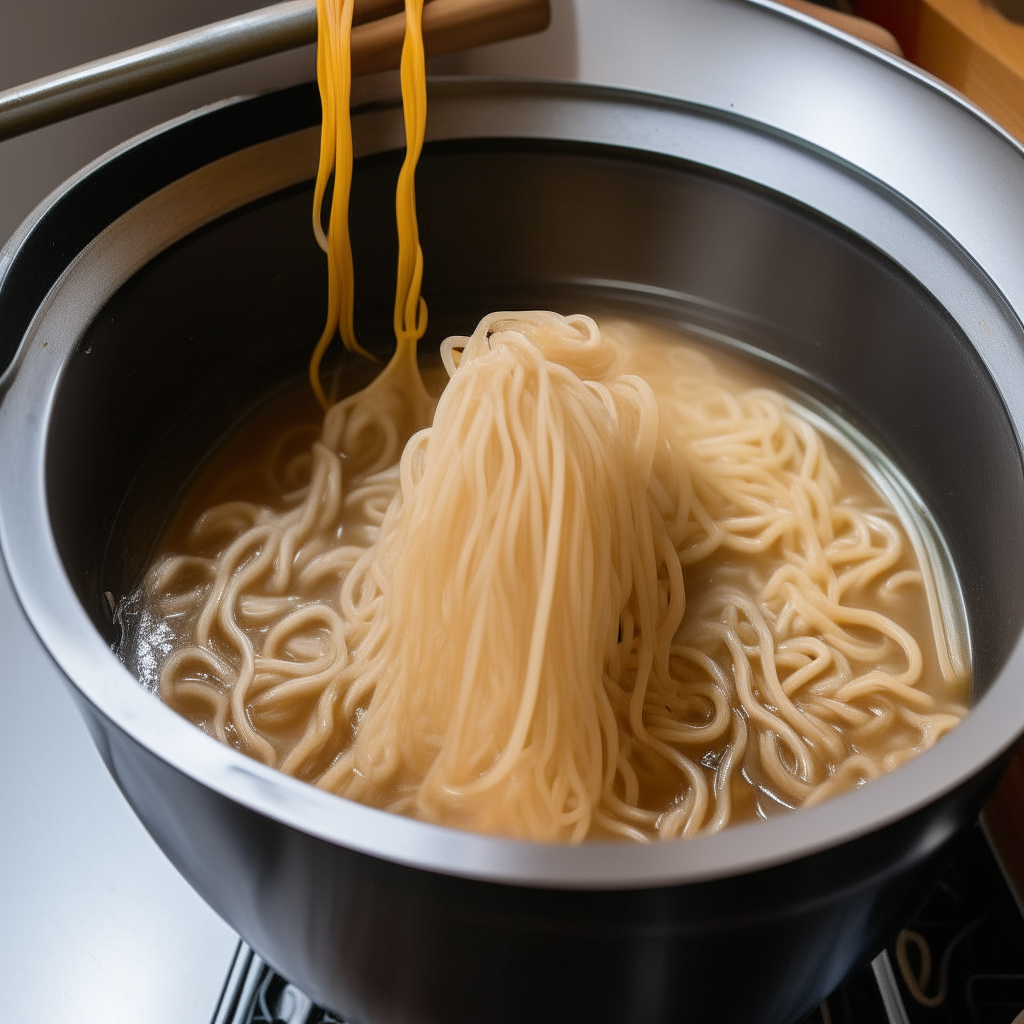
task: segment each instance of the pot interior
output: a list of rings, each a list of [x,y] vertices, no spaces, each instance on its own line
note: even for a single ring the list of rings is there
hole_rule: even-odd
[[[563,312],[625,312],[740,342],[776,361],[810,393],[838,410],[889,456],[919,493],[947,542],[963,592],[971,638],[976,698],[984,692],[1021,632],[1024,547],[1008,542],[1024,527],[1024,485],[1019,448],[996,386],[962,331],[937,300],[885,255],[826,218],[779,196],[692,163],[603,146],[523,140],[475,140],[428,144],[418,172],[417,187],[430,325],[422,346],[429,351],[450,333],[469,334],[480,316],[495,309],[553,308]],[[69,577],[98,630],[112,643],[117,639],[108,592],[116,601],[136,584],[174,502],[211,446],[262,399],[302,375],[325,314],[326,263],[310,232],[311,181],[271,194],[197,230],[145,265],[113,295],[82,336],[64,372],[50,424],[46,480],[54,534]],[[393,150],[358,160],[351,209],[357,292],[357,332],[363,345],[384,357],[389,351],[396,251],[392,196],[402,154]]]
[[[223,808],[335,858],[365,858],[416,872],[547,891],[645,889],[710,884],[753,873],[790,870],[803,887],[805,860],[827,852],[821,876],[833,889],[838,857],[859,877],[895,863],[877,839],[900,835],[906,865],[931,857],[981,807],[1000,758],[1024,726],[1018,692],[1024,666],[1019,545],[1024,483],[1017,433],[1024,432],[1024,329],[998,287],[1020,240],[998,236],[991,252],[899,191],[824,150],[723,110],[629,92],[559,84],[452,80],[432,85],[429,142],[417,180],[431,322],[426,348],[497,307],[631,312],[761,354],[820,402],[837,410],[904,473],[944,536],[962,588],[972,640],[977,707],[940,744],[881,779],[803,812],[676,843],[555,845],[526,843],[446,829],[335,798],[217,742],[153,698],[115,657],[111,604],[135,584],[176,499],[212,445],[261,400],[301,377],[323,315],[325,280],[308,221],[318,139],[314,90],[307,87],[205,110],[127,144],[82,173],[45,203],[0,256],[0,343],[12,325],[24,339],[0,413],[0,482],[0,541],[28,619],[68,678],[121,787],[175,862],[218,907],[222,902],[200,850],[216,839]],[[393,189],[403,138],[400,106],[387,96],[354,116],[358,164],[352,205],[360,340],[385,355],[389,345],[394,262]],[[211,836],[194,834],[190,800],[170,812],[141,765],[221,809],[207,818]],[[338,370],[365,379],[365,364],[341,360]],[[224,916],[247,921],[247,899]]]

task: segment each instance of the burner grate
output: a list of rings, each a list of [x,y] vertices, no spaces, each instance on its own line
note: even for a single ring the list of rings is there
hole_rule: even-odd
[[[345,1024],[342,1018],[313,1004],[307,996],[275,972],[243,942],[240,942],[211,1024]]]
[[[344,1024],[343,1019],[314,1005],[308,997],[269,968],[265,968],[258,988],[252,1014],[246,1020],[246,1024]]]
[[[1024,920],[979,824],[969,832],[950,867],[915,918],[868,968],[850,978],[801,1024],[1024,1024]]]

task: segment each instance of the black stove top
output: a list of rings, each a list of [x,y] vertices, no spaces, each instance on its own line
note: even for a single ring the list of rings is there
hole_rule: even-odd
[[[801,1024],[1012,1024],[1019,1019],[1024,1024],[1024,919],[979,825],[974,826],[966,836],[954,860],[915,918],[870,965],[848,979]]]
[[[850,977],[799,1024],[1024,1024],[1024,920],[979,824],[967,833],[952,864],[914,920],[871,963]],[[212,1024],[344,1024],[341,1018],[319,1007],[267,965],[246,945],[240,945]]]

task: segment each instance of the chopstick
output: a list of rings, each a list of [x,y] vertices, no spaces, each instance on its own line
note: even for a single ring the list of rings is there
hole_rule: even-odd
[[[273,5],[106,57],[0,92],[0,141],[70,117],[198,76],[316,42],[316,0],[287,0]],[[548,0],[426,0],[423,17],[424,45],[429,57],[541,31],[548,26],[550,15]],[[405,20],[402,0],[356,0],[352,36],[352,67],[355,76],[399,67]]]

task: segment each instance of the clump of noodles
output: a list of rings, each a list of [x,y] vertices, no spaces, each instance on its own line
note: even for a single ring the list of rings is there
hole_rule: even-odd
[[[583,839],[598,820],[608,830],[629,832],[636,813],[615,792],[631,747],[638,739],[659,751],[663,746],[648,736],[639,713],[649,677],[667,668],[667,644],[683,617],[683,580],[668,527],[686,518],[686,470],[660,488],[661,510],[647,487],[656,462],[669,469],[655,397],[645,380],[620,371],[621,354],[589,318],[531,312],[508,321],[500,314],[486,318],[471,339],[449,339],[445,352],[452,378],[438,405],[432,427],[412,437],[401,460],[401,491],[389,510],[369,568],[376,613],[354,656],[355,678],[342,707],[346,717],[365,707],[352,743],[323,776],[320,784],[356,799],[473,829],[546,839]],[[628,687],[604,686],[606,666],[630,662]],[[667,747],[663,752],[694,776],[692,802],[704,803],[701,774]],[[620,654],[616,635],[625,621],[630,634]],[[365,599],[367,584],[356,576],[354,586]],[[454,346],[464,343],[457,371]]]
[[[309,486],[283,494],[280,509],[236,501],[211,509],[196,522],[186,552],[158,560],[144,582],[144,604],[157,619],[173,622],[180,641],[159,670],[161,697],[223,741],[281,769],[342,795],[430,821],[506,835],[577,842],[590,836],[669,837],[715,830],[773,805],[800,807],[857,785],[931,745],[963,715],[955,678],[947,670],[948,699],[921,690],[922,648],[886,609],[923,581],[893,514],[845,499],[821,436],[774,391],[733,387],[688,348],[662,344],[654,364],[640,334],[622,326],[603,331],[590,318],[501,312],[485,319],[470,339],[450,339],[442,350],[451,378],[433,417],[421,402],[401,402],[402,386],[371,387],[332,407],[309,457]]]

